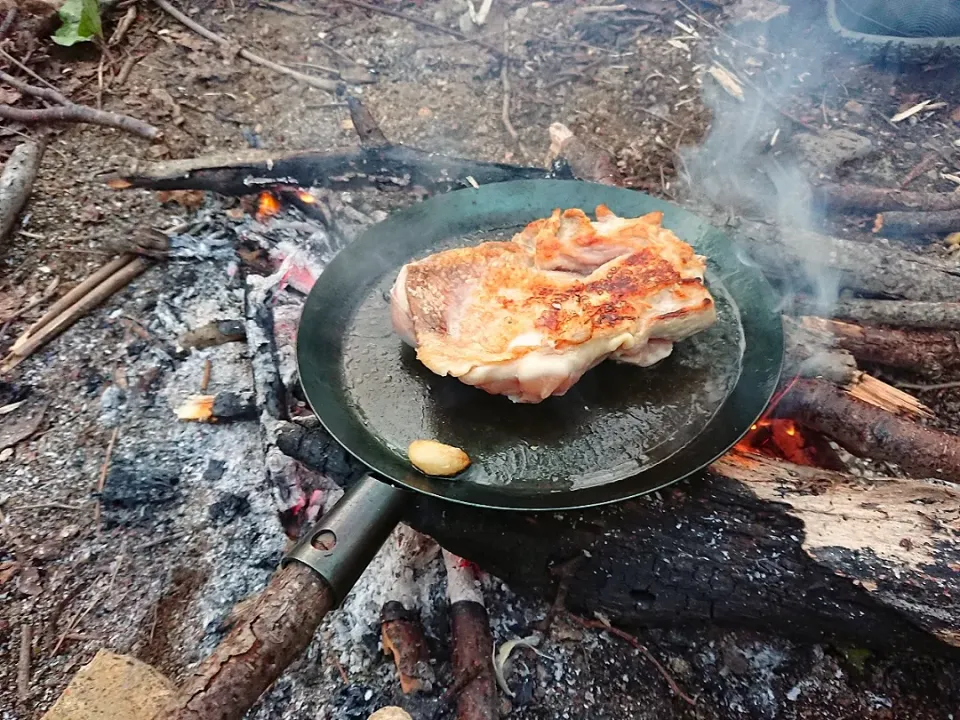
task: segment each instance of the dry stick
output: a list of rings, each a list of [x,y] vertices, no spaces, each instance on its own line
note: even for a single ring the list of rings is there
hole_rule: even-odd
[[[200,384],[199,391],[201,393],[206,393],[211,378],[212,364],[210,359],[206,358],[204,362],[203,373]]]
[[[904,189],[915,180],[922,175],[935,167],[940,156],[935,152],[927,152],[921,159],[903,178],[898,185],[899,189]]]
[[[137,13],[136,6],[132,5],[127,12],[118,25],[108,42],[108,46],[114,46],[120,43],[137,18]]]
[[[115,427],[109,440],[104,459],[98,478],[96,489],[98,496],[103,492],[109,469],[114,448],[119,432],[119,427]],[[98,499],[94,514],[94,521],[97,528],[99,529],[101,517],[101,505]]]
[[[13,227],[20,212],[28,200],[42,157],[45,145],[37,142],[26,142],[17,146],[10,155],[0,175],[0,242],[4,239]]]
[[[922,391],[934,391],[939,390],[960,388],[960,381],[953,381],[949,382],[928,384],[901,382],[896,383],[902,387]]]
[[[29,699],[31,667],[31,650],[33,635],[32,625],[25,623],[21,627],[21,631],[17,680],[18,699],[21,703],[25,703]]]
[[[37,81],[51,89],[56,91],[55,87],[41,76],[24,64],[19,61],[1,48],[0,49],[0,56],[10,62]]]
[[[522,154],[526,156],[527,154],[525,149],[520,141],[519,136],[511,121],[510,114],[511,87],[508,70],[509,62],[507,58],[509,54],[509,32],[504,32],[504,58],[501,64],[501,76],[503,92],[502,107],[502,121],[508,133],[516,143]]]
[[[696,705],[696,700],[685,693],[678,685],[666,669],[652,654],[647,647],[634,636],[618,628],[598,620],[590,620],[567,612],[567,616],[585,628],[604,630],[626,641],[641,652],[656,668],[676,695],[692,706]]]
[[[286,75],[311,86],[325,91],[336,92],[340,86],[339,82],[307,75],[280,64],[274,62],[241,47],[238,54],[250,62],[260,65],[281,74]],[[156,5],[169,14],[185,26],[203,37],[224,47],[228,48],[235,45],[229,40],[217,34],[196,22],[176,8],[166,0],[153,0]]]
[[[135,64],[141,59],[135,55],[130,55],[126,59],[117,76],[111,83],[111,86],[122,86],[128,78]]]
[[[58,92],[28,85],[0,71],[0,79],[33,96],[58,103],[60,107],[34,110],[19,109],[6,105],[0,105],[0,117],[24,123],[51,122],[79,122],[117,128],[154,141],[161,136],[161,131],[155,127],[132,117],[104,111],[73,103]]]
[[[54,303],[45,314],[23,333],[11,349],[11,352],[16,353],[25,345],[27,339],[60,315],[63,311],[70,307],[103,281],[128,264],[134,257],[130,254],[125,254],[116,258],[102,267]]]
[[[0,367],[0,371],[9,371],[37,349],[60,334],[81,317],[104,301],[115,292],[126,285],[150,266],[150,261],[138,257],[105,280],[88,294],[79,300],[48,325],[34,334],[17,350],[12,349]]]
[[[52,650],[50,655],[56,655],[60,648],[67,639],[68,634],[72,633],[77,626],[92,610],[100,600],[105,593],[105,590],[100,590],[92,599],[85,609],[80,613],[69,623],[66,631],[59,637],[58,641]]]
[[[498,49],[494,46],[477,38],[472,38],[460,32],[411,15],[375,5],[359,0],[340,0],[340,2],[370,11],[402,19],[436,31],[450,35],[459,39],[482,47],[502,57],[506,57],[506,53]]]

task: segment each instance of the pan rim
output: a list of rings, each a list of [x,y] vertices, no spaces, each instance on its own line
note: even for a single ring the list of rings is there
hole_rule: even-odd
[[[393,213],[383,221],[371,227],[344,249],[327,265],[305,302],[297,332],[296,359],[299,377],[309,406],[331,438],[366,468],[368,473],[380,481],[424,495],[467,506],[487,509],[541,512],[590,508],[621,502],[650,494],[698,474],[733,447],[765,411],[776,390],[784,362],[782,325],[775,312],[776,322],[766,329],[774,334],[776,356],[763,366],[764,389],[754,396],[756,406],[752,412],[736,414],[738,430],[726,435],[722,442],[702,447],[721,415],[730,413],[728,406],[745,381],[745,365],[749,342],[746,325],[742,325],[744,336],[744,364],[734,385],[716,411],[697,435],[675,453],[649,468],[588,487],[551,492],[543,489],[525,492],[507,487],[473,485],[454,493],[456,480],[433,478],[410,471],[405,478],[384,471],[340,432],[331,411],[324,411],[320,401],[329,400],[310,376],[303,373],[309,340],[304,337],[305,320],[313,313],[325,275],[343,265],[353,262],[349,248],[361,246],[365,237],[375,235],[374,229],[396,224],[401,226],[439,206],[447,204],[482,204],[485,195],[522,193],[534,186],[536,192],[557,188],[576,193],[618,194],[652,204],[698,224],[702,229],[701,241],[709,235],[712,241],[725,245],[724,262],[731,262],[766,294],[773,298],[774,291],[759,270],[746,264],[736,255],[730,237],[681,206],[632,190],[574,180],[521,180],[485,185],[477,189],[464,189],[436,196]],[[678,457],[697,450],[699,459],[683,461],[677,472],[669,472],[670,466],[678,462]],[[728,287],[738,309],[743,312],[735,291]],[[496,224],[486,224],[482,229],[489,232]],[[517,226],[515,221],[504,223],[503,227]],[[654,474],[669,473],[658,481]],[[640,488],[639,479],[649,478]]]

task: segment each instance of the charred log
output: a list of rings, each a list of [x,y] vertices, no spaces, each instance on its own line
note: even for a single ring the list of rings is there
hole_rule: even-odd
[[[249,195],[260,190],[292,185],[341,189],[369,186],[403,188],[418,186],[439,191],[470,187],[468,176],[480,184],[517,180],[572,176],[542,169],[448,157],[401,145],[375,145],[338,153],[311,152],[277,153],[266,151],[249,151],[232,155],[219,155],[154,163],[135,161],[118,173],[105,179],[114,189],[141,188],[156,190],[191,189],[216,192],[225,195]]]
[[[914,371],[937,377],[960,366],[960,333],[934,330],[906,330],[863,326],[818,318],[808,317],[803,320],[803,326],[831,335],[835,346],[849,352],[857,359],[871,363]]]
[[[884,478],[863,478],[733,454],[712,465],[708,474],[655,496],[598,509],[552,514],[512,514],[454,506],[422,497],[409,519],[412,525],[519,590],[552,601],[558,581],[549,569],[582,556],[567,584],[567,608],[586,615],[599,611],[621,626],[703,624],[759,629],[804,640],[842,639],[877,649],[903,646],[960,656],[960,613],[953,599],[960,590],[960,577],[953,568],[960,558],[956,537],[960,493],[937,481]]]
[[[815,380],[801,380],[794,384],[777,406],[777,415],[788,417],[830,437],[850,452],[858,456],[895,463],[911,475],[960,482],[960,436],[933,429],[896,416],[853,398],[829,383]]]

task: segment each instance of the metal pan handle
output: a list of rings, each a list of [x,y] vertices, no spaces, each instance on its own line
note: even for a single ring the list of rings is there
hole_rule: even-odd
[[[410,495],[409,491],[388,484],[366,473],[361,479],[350,488],[332,510],[318,521],[298,542],[282,561],[283,566],[295,561],[304,564],[320,575],[329,586],[335,597],[335,607],[339,606],[398,523]]]

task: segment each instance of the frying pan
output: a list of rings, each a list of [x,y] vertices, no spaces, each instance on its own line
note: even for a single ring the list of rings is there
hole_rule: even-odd
[[[487,185],[438,196],[393,215],[347,246],[325,269],[306,300],[298,332],[297,353],[301,382],[308,402],[327,431],[369,470],[284,558],[309,565],[327,581],[340,603],[398,522],[411,493],[421,493],[457,503],[486,508],[532,511],[573,509],[621,501],[657,490],[697,472],[734,446],[765,409],[778,383],[783,355],[783,338],[775,293],[758,270],[742,261],[730,239],[688,211],[638,192],[579,181],[527,180]],[[391,329],[388,292],[403,264],[441,250],[510,235],[556,208],[581,208],[590,213],[601,203],[620,216],[633,217],[661,209],[666,226],[708,258],[706,282],[717,303],[718,320],[713,327],[675,345],[673,355],[650,369],[606,362],[589,371],[567,394],[535,405],[520,404],[429,372]],[[464,449],[473,463],[456,478],[428,477],[411,465],[405,453],[409,443],[416,438],[432,439]]]

